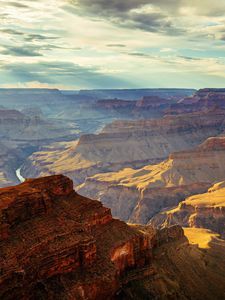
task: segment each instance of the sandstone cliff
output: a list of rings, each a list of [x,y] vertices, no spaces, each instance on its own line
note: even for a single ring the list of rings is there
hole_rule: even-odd
[[[188,227],[206,228],[218,233],[225,239],[225,182],[223,181],[212,186],[206,193],[202,194],[198,194],[190,197],[183,201],[174,209],[165,211],[155,216],[150,222],[153,226],[160,227],[167,226],[173,224],[180,224],[181,226]]]
[[[155,232],[150,226],[141,231],[137,228],[132,228],[120,221],[112,219],[110,210],[103,207],[101,203],[80,196],[73,191],[73,184],[71,180],[62,176],[51,177],[29,180],[18,186],[0,190],[0,222],[1,226],[0,239],[0,260],[1,264],[0,283],[0,299],[72,299],[108,299],[114,295],[120,286],[119,278],[129,269],[140,268],[149,265],[152,258],[152,249],[156,242]]]
[[[153,276],[128,284],[125,288],[125,296],[122,300],[129,299],[127,296],[132,294],[133,299],[173,299],[177,300],[192,299],[200,300],[207,299],[211,300],[220,298],[224,299],[225,295],[224,286],[224,270],[225,260],[224,253],[225,241],[220,239],[213,233],[201,230],[201,232],[191,232],[185,230],[185,234],[191,244],[182,243],[178,240],[177,242],[168,242],[155,249],[153,267],[157,269],[157,274]],[[217,294],[221,288],[222,293]],[[198,243],[200,248],[198,248]]]
[[[86,181],[77,188],[81,194],[100,200],[103,204],[112,209],[113,215],[127,221],[142,223],[146,223],[157,213],[166,208],[175,206],[181,201],[190,195],[205,192],[212,184],[225,178],[225,137],[208,138],[203,144],[192,150],[177,152],[170,155],[168,159],[156,165],[149,165],[139,169],[126,168],[117,172],[103,173],[87,178]]]
[[[19,186],[0,189],[0,222],[1,226],[0,239],[0,298],[5,300],[24,299],[71,299],[76,300],[127,299],[194,299],[222,299],[224,295],[224,280],[225,269],[224,260],[220,252],[221,246],[217,240],[217,256],[211,257],[211,252],[203,252],[198,247],[189,245],[181,227],[175,226],[156,231],[150,226],[133,225],[129,226],[123,222],[113,219],[109,209],[103,207],[101,203],[79,196],[73,189],[73,184],[71,180],[60,175],[27,181]]]

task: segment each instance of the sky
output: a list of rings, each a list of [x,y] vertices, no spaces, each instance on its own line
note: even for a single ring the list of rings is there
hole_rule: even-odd
[[[42,88],[76,89],[111,88],[156,88],[167,87],[188,88],[225,87],[225,0],[97,0],[21,0],[17,1],[0,0],[0,87]]]

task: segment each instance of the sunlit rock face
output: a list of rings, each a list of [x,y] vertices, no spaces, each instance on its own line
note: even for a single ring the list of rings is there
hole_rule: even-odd
[[[72,180],[60,175],[27,181],[21,185],[0,190],[0,208],[1,212],[0,217],[1,230],[0,238],[1,284],[1,290],[0,294],[2,299],[36,299],[39,295],[46,299],[50,297],[66,297],[67,300],[72,294],[74,299],[102,299],[113,296],[119,288],[120,276],[124,275],[127,269],[141,268],[149,265],[152,258],[152,250],[156,243],[156,233],[150,226],[141,231],[137,228],[132,228],[120,221],[112,218],[110,210],[102,206],[100,202],[94,201],[80,196],[74,192]],[[54,290],[51,284],[58,285],[58,290]]]
[[[179,224],[185,227],[206,228],[218,233],[225,239],[225,181],[214,184],[206,193],[205,193],[192,196],[183,201],[174,209],[165,211],[155,216],[150,222],[153,226],[158,227],[162,227],[167,226],[173,224]]]
[[[125,121],[116,121],[108,125],[98,134],[84,135],[76,142],[60,145],[54,145],[34,154],[28,158],[22,169],[22,173],[24,177],[35,177],[58,173],[63,173],[73,179],[75,186],[84,182],[85,178],[98,173],[120,170],[125,167],[130,167],[137,168],[149,164],[157,163],[168,157],[171,152],[190,149],[204,141],[207,137],[216,136],[224,131],[224,123],[225,111],[213,111],[202,114],[191,114],[180,116],[169,116],[161,119],[153,120]]]
[[[191,150],[178,152],[171,154],[168,159],[156,165],[149,165],[139,169],[126,168],[117,172],[103,173],[87,178],[86,181],[77,188],[80,193],[93,198],[98,199],[107,206],[111,208],[113,215],[127,221],[137,223],[147,223],[153,216],[166,208],[175,206],[187,197],[191,195],[205,192],[212,184],[225,178],[225,137],[208,138],[203,144]]]
[[[36,179],[31,179],[18,186],[0,189],[0,263],[1,267],[0,280],[0,298],[5,300],[24,299],[68,299],[82,300],[125,299],[130,300],[139,297],[146,299],[169,299],[172,295],[174,299],[199,299],[200,295],[207,299],[221,299],[224,292],[224,278],[225,266],[221,250],[224,246],[222,241],[217,238],[215,234],[201,232],[201,239],[210,243],[211,250],[206,249],[202,250],[196,246],[190,245],[181,227],[176,225],[156,231],[152,226],[128,225],[121,221],[112,218],[111,212],[99,202],[78,195],[73,189],[73,183],[69,178],[59,175]],[[192,244],[196,236],[188,231],[186,235]],[[212,256],[212,251],[216,251],[217,255]],[[214,244],[212,239],[216,239]]]

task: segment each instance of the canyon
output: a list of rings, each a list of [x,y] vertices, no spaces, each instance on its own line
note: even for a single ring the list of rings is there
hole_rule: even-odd
[[[26,141],[44,141],[47,143],[52,140],[64,140],[69,137],[74,138],[78,132],[77,128],[70,125],[66,126],[59,123],[54,120],[44,118],[41,112],[36,109],[32,108],[22,111],[6,109],[0,109],[0,134],[1,140]]]
[[[0,186],[2,187],[13,184],[17,184],[19,179],[16,174],[27,157],[34,152],[44,148],[53,147],[54,143],[59,142],[69,142],[78,139],[82,134],[93,133],[100,130],[106,124],[121,117],[121,113],[110,111],[107,115],[98,108],[97,103],[102,97],[109,100],[112,97],[122,96],[124,102],[128,99],[134,102],[143,97],[164,97],[168,102],[176,99],[176,102],[183,97],[191,95],[195,90],[175,89],[154,89],[132,90],[109,90],[63,91],[56,89],[0,89],[0,135],[1,139],[0,150],[1,159],[0,164]],[[62,146],[60,143],[59,147],[61,150]],[[129,117],[124,115],[125,119]]]
[[[0,136],[1,140],[0,147],[0,174],[1,178],[0,185],[2,187],[18,183],[18,180],[15,173],[26,157],[43,145],[57,141],[74,139],[79,136],[79,132],[76,127],[70,124],[66,124],[47,118],[43,116],[41,110],[34,109],[30,108],[22,111],[11,109],[2,108],[0,111]]]
[[[114,216],[129,222],[146,224],[153,217],[162,210],[176,205],[190,195],[206,192],[211,185],[225,178],[225,137],[217,137],[208,139],[200,145],[190,150],[172,153],[167,160],[155,165],[148,165],[139,169],[125,168],[117,172],[102,173],[86,178],[85,182],[76,188],[83,195],[99,200],[106,206],[111,208]]]
[[[224,249],[225,245],[225,202],[225,110],[224,101],[225,89],[186,90],[166,89],[68,91],[41,89],[0,89],[0,188],[0,232],[0,298],[8,300],[21,299],[69,299],[81,300],[184,299],[223,299],[225,295],[224,279],[225,269]],[[20,181],[24,183],[15,186]]]
[[[27,180],[18,186],[0,189],[0,222],[1,226],[0,237],[0,298],[5,300],[22,299],[70,299],[79,300],[86,299],[90,300],[113,299],[170,299],[222,299],[225,293],[224,284],[225,261],[223,253],[224,243],[219,237],[210,232],[195,233],[183,229],[177,225],[157,230],[149,225],[129,225],[112,217],[110,209],[106,208],[98,201],[91,200],[77,194],[73,189],[73,182],[65,176],[59,175]],[[195,237],[200,234],[205,243],[196,244]]]
[[[203,142],[207,137],[223,135],[225,127],[225,110],[214,110],[203,113],[197,113],[174,116],[167,116],[159,119],[151,120],[140,120],[130,121],[118,120],[106,125],[99,134],[92,134],[82,135],[78,140],[64,144],[64,150],[59,143],[32,154],[26,161],[21,169],[23,177],[35,177],[53,174],[61,173],[70,177],[74,182],[75,186],[82,184],[86,178],[94,175],[100,173],[120,170],[126,167],[139,168],[149,164],[154,164],[164,160],[173,152],[192,148]]]

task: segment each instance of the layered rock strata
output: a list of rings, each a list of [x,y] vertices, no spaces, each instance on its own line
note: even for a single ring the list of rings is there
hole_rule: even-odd
[[[183,99],[178,101],[177,103],[173,104],[169,108],[165,110],[166,114],[174,114],[191,113],[199,111],[205,112],[203,111],[211,110],[216,108],[225,109],[225,89],[210,89],[205,88],[207,89],[201,89],[196,92],[193,96],[189,97]]]
[[[157,215],[151,220],[150,224],[156,227],[161,227],[168,226],[172,224],[179,224],[185,227],[204,228],[209,229],[213,231],[219,233],[225,240],[225,182],[223,181],[212,186],[206,193],[202,194],[198,194],[190,197],[183,201],[174,209],[165,211]]]
[[[119,279],[128,269],[140,268],[149,265],[152,258],[152,249],[155,244],[155,231],[149,227],[141,231],[137,228],[132,228],[120,221],[112,218],[110,210],[102,206],[100,202],[94,201],[80,196],[74,192],[72,180],[62,176],[55,176],[33,180],[29,180],[18,186],[0,190],[0,222],[1,226],[0,243],[0,262],[1,267],[0,284],[0,299],[66,299],[71,299],[69,295],[73,295],[73,299],[109,299],[119,288]]]
[[[176,103],[179,99],[166,99],[156,96],[145,96],[138,100],[134,100],[112,99],[104,99],[98,100],[94,107],[99,110],[108,115],[113,114],[120,116],[125,119],[130,118],[149,118],[147,119],[163,116],[165,109],[170,107],[171,104]]]
[[[147,223],[154,215],[167,208],[175,206],[187,197],[191,195],[205,192],[212,184],[225,178],[225,137],[208,138],[203,144],[191,150],[178,152],[171,154],[168,159],[157,165],[149,165],[139,169],[126,168],[118,172],[103,173],[87,178],[83,184],[77,187],[79,193],[100,200],[103,204],[112,209],[113,215],[127,221],[137,223]]]
[[[157,163],[168,157],[171,152],[184,150],[193,148],[204,141],[207,137],[216,136],[224,132],[225,125],[224,121],[225,117],[225,111],[220,110],[218,111],[212,111],[205,114],[191,114],[179,116],[169,116],[161,119],[153,120],[125,121],[116,121],[111,124],[105,126],[101,133],[81,136],[79,140],[72,143],[65,144],[63,148],[56,145],[52,146],[34,154],[28,158],[22,169],[22,173],[24,177],[35,177],[58,173],[62,173],[73,179],[75,186],[84,182],[85,178],[94,174],[112,171],[118,171],[125,167],[139,168],[144,165]]]
[[[79,196],[73,189],[72,180],[60,175],[27,181],[19,186],[0,189],[0,223],[1,227],[0,244],[0,298],[5,300],[24,299],[50,299],[99,300],[107,299],[111,300],[120,299],[186,299],[222,299],[224,292],[224,281],[225,267],[223,258],[220,254],[220,241],[217,241],[217,256],[212,256],[211,252],[203,252],[197,247],[189,244],[181,227],[175,226],[157,231],[150,226],[134,225],[130,226],[112,217],[109,209],[102,206],[100,202],[95,201]]]

